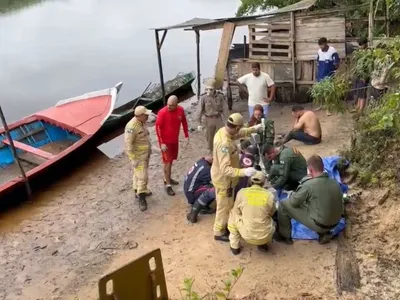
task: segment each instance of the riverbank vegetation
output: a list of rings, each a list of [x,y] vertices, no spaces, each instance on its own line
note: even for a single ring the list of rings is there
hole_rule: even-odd
[[[352,63],[345,72],[341,72],[332,78],[324,80],[313,86],[310,93],[316,104],[324,106],[332,112],[343,113],[347,108],[344,101],[352,92],[352,81],[356,78],[366,78],[367,74],[374,74],[379,67],[384,66],[388,69],[386,82],[389,88],[387,93],[380,99],[371,101],[362,115],[357,116],[354,127],[354,131],[350,148],[345,150],[343,154],[351,163],[354,169],[358,173],[359,183],[363,186],[384,186],[396,188],[400,177],[400,91],[400,37],[382,43],[380,47],[354,53]]]
[[[370,0],[317,0],[315,5],[309,10],[315,10],[326,9],[336,7],[346,7],[365,4],[365,6],[359,7],[356,9],[346,11],[346,18],[351,19],[355,19],[363,17],[368,17]],[[237,10],[236,16],[252,15],[260,11],[264,11],[283,7],[300,2],[302,0],[241,0],[241,4]],[[374,0],[374,15],[375,17],[384,15],[387,7],[390,12],[391,35],[395,35],[400,34],[400,1],[396,0]],[[368,24],[366,22],[362,22],[354,25],[351,34],[355,36],[366,36],[368,28]],[[385,33],[385,26],[384,22],[376,22],[375,27],[375,37]]]

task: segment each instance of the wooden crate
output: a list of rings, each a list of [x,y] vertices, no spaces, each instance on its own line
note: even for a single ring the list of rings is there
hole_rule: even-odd
[[[291,61],[292,57],[292,40],[291,26],[290,22],[280,22],[278,23],[249,25],[249,35],[250,39],[249,44],[249,58],[254,59],[274,61]]]

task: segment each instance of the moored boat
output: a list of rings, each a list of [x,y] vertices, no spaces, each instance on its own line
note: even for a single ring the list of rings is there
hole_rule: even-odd
[[[107,131],[109,132],[114,130],[121,126],[125,126],[128,121],[134,116],[134,108],[142,105],[156,113],[164,106],[161,87],[160,84],[155,84],[148,88],[143,95],[128,102],[114,109],[111,115],[103,125],[102,132]],[[165,97],[167,98],[172,95],[175,95],[182,101],[193,95],[192,84],[195,79],[194,71],[189,73],[180,73],[175,78],[170,80],[165,83]]]
[[[76,152],[89,142],[109,118],[115,106],[122,83],[118,83],[115,87],[89,93],[76,97],[60,101],[55,106],[36,113],[21,120],[8,125],[10,134],[17,152],[18,157],[29,181],[39,177],[55,165],[68,158],[72,153]],[[11,150],[11,145],[4,128],[0,128],[0,199],[2,200],[14,190],[23,187],[24,183],[19,168]]]

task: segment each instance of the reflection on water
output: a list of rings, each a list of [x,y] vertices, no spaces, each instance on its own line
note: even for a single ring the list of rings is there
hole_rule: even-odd
[[[120,94],[119,105],[140,95],[149,82],[157,82],[159,78],[154,33],[149,28],[174,24],[196,17],[213,18],[233,15],[240,0],[222,0],[218,1],[202,0],[159,0],[143,1],[121,0],[72,0],[66,1],[54,0],[31,6],[16,13],[0,16],[0,35],[1,39],[0,54],[0,98],[8,123],[55,104],[59,100],[91,91],[113,86],[120,81],[125,82]],[[178,73],[196,70],[196,56],[195,33],[181,30],[168,31],[162,50],[165,80],[175,77]],[[217,59],[221,30],[201,32],[201,46],[202,76],[211,76]],[[243,41],[243,33],[237,31],[236,40]]]

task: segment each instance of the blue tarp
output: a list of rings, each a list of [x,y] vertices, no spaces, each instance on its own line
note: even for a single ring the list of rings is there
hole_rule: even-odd
[[[340,185],[344,194],[348,192],[348,186],[342,183],[341,180],[340,175],[336,167],[336,164],[340,158],[339,156],[333,156],[331,157],[327,157],[323,159],[325,170],[328,173],[329,177],[335,179]],[[317,240],[319,235],[302,224],[293,219],[292,220],[292,239],[309,240]],[[333,235],[337,235],[345,228],[346,224],[345,220],[346,219],[342,218],[339,223],[331,232]],[[287,198],[287,194],[284,192],[278,192],[279,198],[279,202]]]

